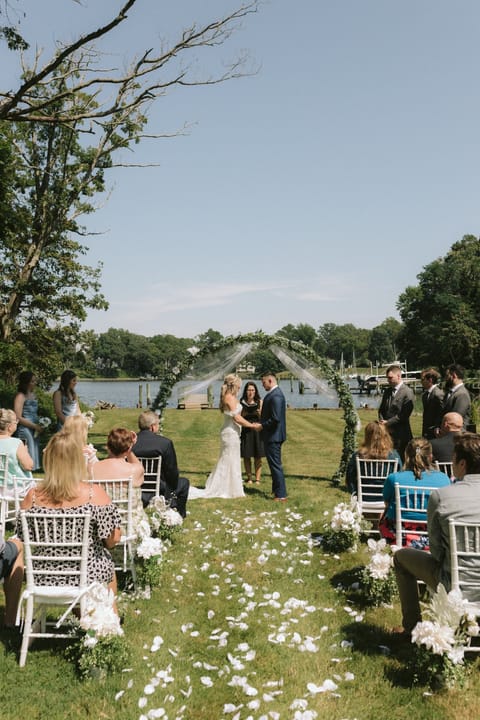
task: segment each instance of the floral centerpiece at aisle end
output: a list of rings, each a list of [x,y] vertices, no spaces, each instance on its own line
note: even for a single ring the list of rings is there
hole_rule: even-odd
[[[123,670],[129,659],[129,652],[120,623],[120,619],[114,608],[114,593],[101,583],[94,583],[86,594],[83,613],[77,626],[78,642],[69,649],[69,655],[76,662],[79,674],[83,678],[96,678],[101,679],[111,673]]]
[[[429,684],[434,689],[451,688],[457,683],[462,685],[468,672],[465,663],[465,647],[471,638],[479,635],[479,627],[476,621],[475,607],[461,596],[460,591],[455,590],[447,593],[443,585],[439,584],[435,594],[429,603],[424,605],[423,616],[427,618],[416,625],[412,632],[412,642],[416,645],[410,667],[415,683]]]
[[[366,603],[370,605],[377,606],[386,603],[390,603],[397,591],[397,586],[393,569],[393,555],[394,547],[387,545],[387,541],[383,538],[378,541],[369,538],[367,542],[368,549],[371,555],[369,563],[360,570],[359,582],[355,584]]]
[[[366,529],[356,499],[353,495],[349,503],[341,503],[335,506],[332,512],[332,517],[330,522],[325,523],[321,536],[321,544],[324,550],[328,552],[340,552],[351,549],[354,550],[362,531]],[[324,515],[329,515],[328,510]]]

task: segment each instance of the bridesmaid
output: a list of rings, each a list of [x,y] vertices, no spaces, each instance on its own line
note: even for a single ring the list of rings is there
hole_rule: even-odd
[[[65,421],[66,417],[71,416],[80,415],[79,399],[75,391],[75,387],[77,383],[77,376],[75,372],[71,370],[65,370],[61,375],[59,387],[53,394],[53,401],[55,413],[58,421],[57,426],[57,430],[61,430]]]
[[[38,435],[42,432],[44,428],[38,424],[38,402],[35,394],[36,378],[33,372],[29,371],[24,371],[19,374],[17,392],[14,399],[14,411],[18,420],[17,435],[26,444],[29,454],[33,461],[33,471],[37,470],[41,467],[40,458],[40,448]]]

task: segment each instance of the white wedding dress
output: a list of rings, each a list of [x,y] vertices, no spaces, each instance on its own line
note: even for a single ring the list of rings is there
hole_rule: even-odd
[[[188,499],[205,498],[233,498],[244,497],[240,452],[240,438],[241,428],[232,418],[241,413],[242,409],[240,403],[234,411],[223,411],[224,423],[220,434],[221,444],[221,450],[219,459],[214,469],[207,480],[205,489],[200,489],[190,486]]]

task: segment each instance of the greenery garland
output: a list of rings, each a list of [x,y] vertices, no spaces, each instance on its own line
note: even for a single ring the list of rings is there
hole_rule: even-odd
[[[343,448],[340,463],[332,478],[333,484],[339,484],[345,473],[348,461],[355,449],[355,438],[358,419],[350,389],[339,374],[331,366],[326,359],[320,356],[302,342],[290,340],[280,335],[268,335],[260,331],[253,333],[228,336],[218,341],[210,343],[202,348],[189,348],[182,359],[172,368],[167,371],[163,377],[159,391],[153,403],[153,409],[162,411],[166,406],[175,384],[183,378],[194,366],[199,359],[239,344],[252,343],[262,349],[267,349],[273,345],[277,345],[286,350],[290,350],[300,355],[310,363],[312,367],[318,367],[337,392],[345,423],[343,438]]]

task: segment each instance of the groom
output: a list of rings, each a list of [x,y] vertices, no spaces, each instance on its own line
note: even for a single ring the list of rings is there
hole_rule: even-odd
[[[260,422],[255,424],[255,430],[260,431],[264,444],[265,452],[272,478],[272,491],[275,501],[285,502],[287,498],[286,486],[281,457],[282,444],[286,438],[286,403],[284,394],[278,386],[275,374],[267,371],[262,377],[262,383],[266,392],[262,406]]]

